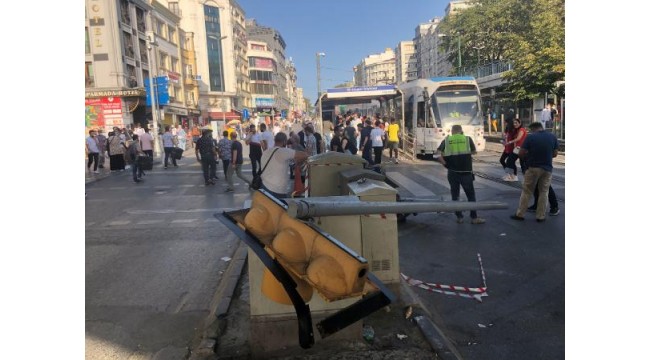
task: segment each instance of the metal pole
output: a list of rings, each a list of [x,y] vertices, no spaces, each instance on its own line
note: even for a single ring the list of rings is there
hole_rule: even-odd
[[[149,75],[150,93],[151,101],[152,117],[153,125],[154,153],[154,158],[161,155],[160,147],[160,143],[158,140],[158,124],[159,118],[157,110],[157,84],[154,83],[153,73],[155,68],[155,52],[153,50],[153,42],[149,35],[147,37],[148,45],[147,47],[149,59]],[[152,51],[154,54],[152,57]]]
[[[318,91],[317,95],[320,100],[321,92],[321,88],[320,69],[320,53],[318,53],[316,54],[317,66],[317,91]]]
[[[459,34],[458,36],[458,61],[459,75],[460,73],[462,64],[461,55],[461,38]]]
[[[434,212],[450,212],[475,210],[508,209],[508,204],[494,201],[478,202],[396,202],[380,201],[376,202],[362,201],[350,203],[333,201],[329,202],[319,202],[317,197],[310,200],[304,200],[286,199],[288,206],[288,214],[295,218],[299,218],[323,216],[356,215],[383,214],[413,213]]]

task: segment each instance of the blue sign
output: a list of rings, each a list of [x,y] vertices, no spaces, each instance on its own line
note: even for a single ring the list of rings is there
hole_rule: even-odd
[[[248,119],[250,115],[249,114],[249,110],[245,108],[242,111],[242,116],[244,120],[247,120]]]
[[[359,87],[341,88],[327,89],[326,92],[329,93],[335,93],[358,92],[364,92],[384,90],[392,90],[396,89],[396,85],[383,85],[379,86],[371,86]]]
[[[169,103],[169,91],[168,93],[169,79],[165,76],[162,76],[154,78],[154,84],[156,85],[157,101],[157,106],[168,105]],[[145,80],[146,102],[146,106],[151,106],[150,86],[148,77]]]
[[[281,118],[286,118],[287,116],[287,110],[282,110],[281,113]]]

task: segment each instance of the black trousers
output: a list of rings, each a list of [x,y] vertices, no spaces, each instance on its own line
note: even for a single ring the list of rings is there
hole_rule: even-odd
[[[99,153],[90,152],[89,154],[88,152],[88,161],[87,166],[89,170],[94,161],[94,167],[93,171],[96,171],[98,166]]]
[[[252,172],[253,176],[257,174],[261,173],[261,163],[262,151],[261,147],[253,146],[250,147],[250,152],[249,157],[251,161],[252,168]]]
[[[374,163],[376,164],[380,164],[382,160],[383,146],[381,147],[373,147],[374,155]]]
[[[462,187],[465,194],[469,202],[476,202],[475,191],[473,185],[474,177],[473,173],[457,172],[449,170],[447,176],[451,191],[452,201],[458,201],[460,196],[460,187]],[[470,216],[472,219],[477,218],[477,212],[474,210],[470,211]],[[457,218],[463,218],[462,212],[458,211],[455,213]]]
[[[205,183],[206,182],[207,182],[211,179],[216,177],[216,161],[213,156],[202,156],[201,159],[202,169]]]
[[[165,155],[164,160],[164,166],[167,167],[168,165],[168,159],[171,158],[172,160],[172,164],[175,166],[177,166],[176,159],[172,156],[171,155],[173,148],[174,147],[164,147],[164,151]]]

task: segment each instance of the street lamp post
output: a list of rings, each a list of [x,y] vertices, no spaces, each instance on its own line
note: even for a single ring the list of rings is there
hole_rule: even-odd
[[[321,90],[321,86],[320,67],[320,59],[322,56],[326,56],[324,52],[318,52],[317,54],[316,52],[317,72],[317,84],[318,98],[320,102]]]
[[[153,46],[157,46],[153,38],[153,34],[147,36],[147,46],[149,67],[149,71],[148,73],[151,103],[153,127],[154,151],[154,158],[160,155],[162,160],[162,153],[160,148],[158,124],[159,119],[157,99],[157,84],[154,83],[153,73],[156,68],[156,59],[155,52],[152,50]],[[154,56],[151,55],[153,51]]]

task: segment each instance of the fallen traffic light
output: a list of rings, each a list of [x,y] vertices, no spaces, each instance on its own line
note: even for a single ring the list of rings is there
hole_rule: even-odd
[[[326,318],[317,325],[320,335],[324,338],[389,304],[394,300],[394,296],[368,269],[368,261],[331,236],[309,222],[293,218],[287,214],[287,205],[263,190],[254,192],[251,208],[216,215],[223,223],[243,240],[256,254],[262,261],[266,267],[262,282],[262,293],[271,300],[284,304],[293,304],[298,317],[300,344],[304,349],[313,346],[313,337],[309,307],[306,303],[311,299],[314,290],[327,302],[362,296],[361,300]]]

